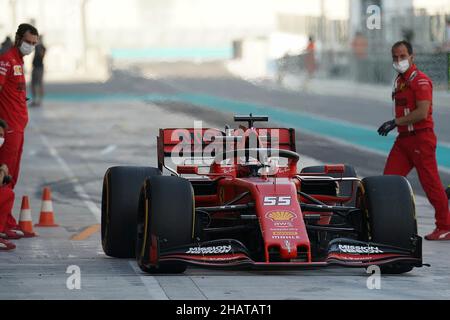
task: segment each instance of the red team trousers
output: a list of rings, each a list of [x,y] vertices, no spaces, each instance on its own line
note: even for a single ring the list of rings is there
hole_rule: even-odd
[[[2,186],[0,189],[0,232],[4,232],[7,228],[8,229],[15,227],[16,223],[14,219],[11,214],[13,208],[14,200],[14,193],[12,189],[8,186]]]
[[[18,227],[15,219],[12,215],[12,209],[14,201],[14,195],[13,190],[18,180],[20,168],[20,163],[22,154],[24,139],[24,134],[21,132],[7,131],[5,135],[5,143],[0,149],[0,163],[8,165],[9,173],[12,177],[11,183],[6,186],[0,188],[0,231],[4,231],[1,229],[7,227],[5,228],[9,229]],[[2,226],[3,216],[6,216],[6,220]]]
[[[387,160],[384,172],[385,175],[400,175],[406,177],[413,168],[416,168],[421,184],[430,202],[434,208],[437,228],[450,230],[450,215],[447,196],[440,179],[436,157],[436,148],[437,140],[434,131],[430,129],[419,130],[411,134],[400,134],[397,138]]]

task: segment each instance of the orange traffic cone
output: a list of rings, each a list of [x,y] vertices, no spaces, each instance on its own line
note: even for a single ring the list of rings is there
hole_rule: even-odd
[[[25,235],[25,237],[35,237],[36,235],[33,229],[31,213],[28,196],[23,196],[22,201],[20,214],[19,219],[19,228]]]
[[[39,223],[34,225],[40,227],[57,227],[58,225],[54,223],[54,218],[52,202],[51,197],[51,192],[49,187],[45,187],[43,191],[42,202]]]

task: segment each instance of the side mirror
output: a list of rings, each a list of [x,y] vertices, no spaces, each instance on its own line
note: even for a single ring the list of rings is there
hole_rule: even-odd
[[[325,174],[333,174],[331,173],[339,174],[343,174],[345,171],[345,165],[341,164],[336,164],[338,165],[325,165]]]
[[[182,174],[198,174],[198,166],[177,166],[177,173]]]

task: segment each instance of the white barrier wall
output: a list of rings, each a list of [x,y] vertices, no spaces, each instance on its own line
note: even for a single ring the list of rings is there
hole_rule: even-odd
[[[34,24],[45,37],[45,43],[48,48],[46,62],[47,79],[95,77],[99,74],[103,74],[108,63],[108,56],[113,48],[135,49],[158,48],[216,48],[231,47],[232,39],[244,37],[263,35],[271,32],[275,27],[272,0],[101,0],[0,0],[0,42],[8,35],[13,36],[19,23],[26,22]]]
[[[280,36],[276,41],[277,23],[277,14],[284,13],[306,16],[324,16],[330,19],[346,19],[360,0],[0,0],[0,42],[8,35],[13,36],[18,24],[24,22],[34,22],[44,37],[49,52],[46,61],[47,75],[56,79],[78,77],[104,75],[107,70],[108,56],[114,48],[136,49],[155,48],[218,48],[231,47],[232,40],[247,39],[248,53],[253,51],[254,57],[248,59],[247,66],[254,65],[254,74],[263,74],[262,56],[266,55],[266,61],[289,50],[298,51],[301,39],[292,39],[293,43],[285,48]],[[425,8],[432,11],[450,8],[450,0],[405,0],[415,8]],[[263,41],[269,41],[269,49]],[[261,36],[267,40],[261,41]]]
[[[252,39],[247,39],[241,40],[241,58],[228,62],[227,67],[232,73],[247,79],[254,79],[265,78],[267,75],[267,66],[270,50],[268,38],[254,38]]]

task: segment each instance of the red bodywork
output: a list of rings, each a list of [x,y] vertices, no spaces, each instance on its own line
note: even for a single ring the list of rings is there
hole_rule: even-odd
[[[195,195],[196,207],[213,206],[220,206],[242,193],[248,191],[254,203],[265,245],[265,260],[269,263],[269,248],[278,248],[280,255],[283,259],[296,259],[298,249],[307,254],[307,261],[311,263],[311,254],[310,243],[307,235],[303,217],[297,198],[298,179],[294,178],[297,173],[297,161],[289,159],[289,164],[272,176],[252,177],[245,177],[245,169],[241,168],[239,164],[228,166],[222,166],[217,163],[212,163],[209,174],[203,175],[217,180],[218,194],[209,196]],[[191,138],[192,154],[196,151],[200,151],[200,148],[195,149],[195,145],[201,146],[201,152],[214,142],[210,140],[211,134],[215,136],[223,134],[219,131],[214,129],[161,129],[158,140],[160,162],[165,156],[169,156],[175,147],[183,142],[183,138],[187,138],[189,133]],[[245,138],[235,144],[236,149],[245,148],[245,141],[252,133],[258,138],[262,135],[278,139],[276,143],[280,149],[295,151],[295,131],[291,129],[269,128],[251,128],[240,132]],[[198,166],[186,165],[177,166],[177,172],[181,174],[198,173]],[[290,199],[289,204],[264,205],[265,197]],[[261,147],[271,148],[271,143],[257,139]],[[249,201],[248,197],[243,199],[238,203],[245,203]],[[173,134],[177,130],[180,134]],[[238,134],[236,129],[233,135]],[[220,217],[220,213],[214,216]]]

